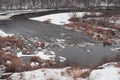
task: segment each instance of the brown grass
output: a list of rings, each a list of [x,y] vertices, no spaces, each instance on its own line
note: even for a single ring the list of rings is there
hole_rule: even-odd
[[[40,62],[41,64],[41,58],[37,56],[32,56],[30,61],[33,62]]]
[[[51,77],[52,78],[47,78],[47,80],[55,80],[55,79]]]
[[[75,79],[81,77],[82,73],[80,68],[79,67],[76,67],[72,68],[68,70],[67,69],[67,73],[71,75],[73,79]]]
[[[20,48],[23,46],[23,42],[22,38],[14,36],[8,36],[6,37],[0,37],[0,41],[1,47],[8,46],[14,46]]]
[[[47,24],[51,23],[51,19],[47,19],[43,21],[43,22]]]
[[[20,70],[24,64],[23,63],[20,59],[21,58],[19,58],[14,54],[13,53],[9,54],[4,55],[4,58],[3,56],[4,61],[10,61],[12,63],[8,64],[5,63],[6,67],[6,72],[11,72],[22,71]]]
[[[108,46],[112,44],[111,38],[117,35],[116,34],[114,31],[113,31],[109,29],[105,29],[100,26],[92,25],[86,22],[73,22],[69,24],[68,27],[69,27],[75,30],[75,29],[84,31],[87,35],[94,39],[93,35],[94,37],[94,33],[100,34],[94,38],[97,40],[101,40],[100,41],[104,43],[102,44],[106,46],[107,45]]]

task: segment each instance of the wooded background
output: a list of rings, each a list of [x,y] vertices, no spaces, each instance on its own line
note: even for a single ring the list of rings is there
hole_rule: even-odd
[[[51,9],[55,8],[53,9],[64,8],[70,8],[74,7],[81,8],[96,7],[103,6],[115,6],[120,7],[120,0],[0,0],[0,8],[1,10],[12,9],[22,9],[20,10],[25,9],[38,9],[53,8]]]

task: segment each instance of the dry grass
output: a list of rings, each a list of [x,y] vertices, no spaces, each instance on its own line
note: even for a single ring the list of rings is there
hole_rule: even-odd
[[[97,67],[101,65],[98,65],[100,64],[88,67],[88,69],[83,69],[79,67],[81,66],[73,66],[72,68],[68,68],[66,71],[66,73],[61,73],[62,76],[64,76],[64,74],[70,74],[71,77],[75,80],[78,78],[88,78],[92,70],[99,68]]]
[[[78,67],[75,68],[75,67],[71,69],[69,73],[72,77],[74,79],[81,77],[82,73],[80,68]]]
[[[20,48],[23,46],[23,42],[22,38],[14,36],[8,36],[6,37],[0,37],[0,41],[1,47],[8,46],[14,46]]]
[[[24,66],[23,62],[19,59],[21,58],[19,58],[14,54],[13,53],[9,54],[4,55],[4,57],[3,58],[6,63],[5,62],[6,68],[6,72],[11,72],[22,71],[22,67]],[[7,65],[7,61],[10,61],[9,65],[8,63]]]
[[[40,57],[36,56],[32,56],[30,61],[33,62],[37,62],[41,63],[42,61],[42,59]]]
[[[92,38],[98,40],[99,40],[104,43],[103,44],[103,45],[108,46],[112,44],[111,38],[115,36],[117,36],[117,35],[114,30],[113,32],[111,29],[107,29],[100,26],[95,26],[97,25],[90,24],[86,22],[73,22],[71,23],[67,26],[75,30],[78,29],[76,30],[81,30],[85,32],[86,34]],[[94,38],[94,37],[94,36],[96,37]],[[98,36],[96,36],[95,35],[96,35]]]
[[[9,52],[5,53],[4,51],[4,54],[0,55],[0,63],[4,65],[5,65],[6,69],[5,73],[6,72],[20,72],[24,71],[33,70],[33,68],[29,65],[24,63],[24,61],[23,63],[19,57],[18,58],[16,54],[15,56],[15,54],[10,52],[8,53]],[[9,60],[9,64],[8,62]]]
[[[55,79],[51,77],[52,78],[47,78],[47,80],[55,80]]]
[[[47,24],[51,23],[51,19],[47,19],[43,21],[43,22]]]

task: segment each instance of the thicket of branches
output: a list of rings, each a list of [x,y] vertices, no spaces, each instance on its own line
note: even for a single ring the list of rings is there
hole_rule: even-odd
[[[106,7],[107,6],[110,4],[114,4],[116,6],[120,6],[120,0],[0,0],[0,9],[6,10],[7,9],[29,9],[44,8],[56,8],[54,9],[61,8],[69,8],[73,6],[73,5],[77,5],[75,6],[81,8],[93,7],[100,6],[102,1],[103,2],[104,2]]]

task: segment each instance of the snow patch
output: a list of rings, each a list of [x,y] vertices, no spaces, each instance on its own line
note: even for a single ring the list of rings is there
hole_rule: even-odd
[[[89,77],[89,80],[120,80],[120,76],[119,71],[120,73],[120,68],[104,68],[106,69],[102,69],[94,70],[92,71]]]
[[[33,67],[38,66],[40,64],[37,62],[31,62],[30,66],[31,65]]]
[[[44,22],[46,20],[50,19],[51,21],[51,23],[59,25],[63,25],[68,24],[70,23],[69,19],[71,18],[73,13],[71,12],[67,12],[69,13],[64,13],[52,14],[39,17],[30,18],[31,20],[35,20]],[[89,12],[78,12],[76,13],[77,15],[76,16],[80,18],[84,16],[86,13],[90,15],[92,14]],[[100,15],[102,13],[96,12],[96,15]]]
[[[59,56],[59,61],[61,62],[65,62],[66,60],[66,58],[61,56]]]
[[[120,52],[120,47],[116,48],[111,48],[111,51]]]
[[[55,61],[55,56],[56,56],[54,52],[52,51],[47,51],[47,52],[48,53],[50,54],[44,54],[47,53],[44,51],[35,51],[35,54],[32,54],[26,55],[21,52],[18,52],[17,55],[19,57],[23,57],[27,56],[28,57],[35,56],[39,56],[41,59],[46,60],[51,60]]]
[[[0,36],[2,37],[13,36],[13,34],[8,34],[1,30],[0,31]]]

